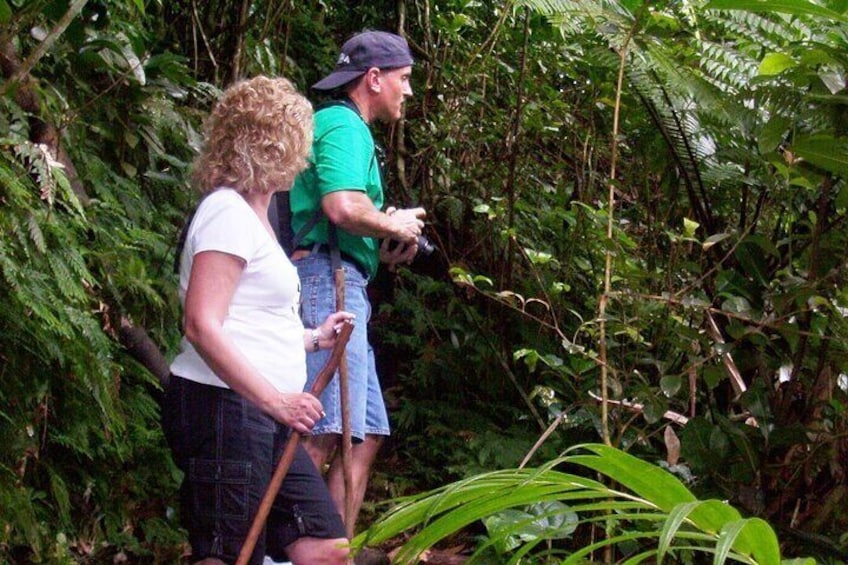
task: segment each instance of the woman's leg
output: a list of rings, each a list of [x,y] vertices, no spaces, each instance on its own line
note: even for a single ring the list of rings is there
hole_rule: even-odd
[[[332,500],[323,479],[304,448],[299,445],[268,518],[266,536],[268,555],[276,561],[288,559],[296,565],[342,565],[348,563],[350,551],[341,517]]]
[[[293,565],[348,565],[350,554],[349,543],[346,538],[324,539],[303,536],[288,546],[286,550]]]

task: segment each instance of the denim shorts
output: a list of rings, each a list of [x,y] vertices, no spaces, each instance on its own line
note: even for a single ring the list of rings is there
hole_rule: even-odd
[[[375,365],[373,351],[368,340],[367,326],[371,311],[371,307],[367,294],[367,278],[350,262],[342,260],[345,273],[345,310],[356,315],[354,328],[346,349],[350,406],[351,433],[353,441],[362,441],[365,435],[389,435],[391,430]],[[302,317],[305,327],[318,327],[329,314],[336,311],[335,289],[331,260],[327,253],[318,252],[294,262],[301,280],[302,294]],[[320,397],[326,416],[319,421],[312,430],[313,435],[342,433],[342,423],[339,382],[337,374],[331,381]],[[307,382],[305,390],[310,390],[317,375],[329,358],[330,350],[307,353]]]
[[[212,556],[229,563],[234,562],[248,533],[289,436],[288,430],[232,390],[203,384],[172,376],[164,400],[162,411],[163,425],[175,462],[185,475],[180,490],[181,522],[188,532],[193,562]],[[266,554],[276,561],[286,561],[285,547],[302,537],[333,539],[346,537],[345,528],[322,477],[303,448],[299,446],[267,519],[265,530],[258,540],[250,561],[253,565],[262,563]]]

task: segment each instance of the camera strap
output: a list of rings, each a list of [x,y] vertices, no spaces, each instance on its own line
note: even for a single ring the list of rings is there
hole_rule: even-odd
[[[289,196],[288,192],[281,192],[274,195],[276,203],[275,208],[277,216],[277,223],[280,227],[280,233],[278,237],[281,244],[289,255],[298,247],[305,237],[323,217],[323,209],[319,206],[315,211],[306,224],[299,229],[298,232],[292,235],[290,226],[291,212]]]

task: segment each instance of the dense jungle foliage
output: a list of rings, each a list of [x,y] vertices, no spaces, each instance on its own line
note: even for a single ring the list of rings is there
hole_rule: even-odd
[[[425,205],[436,253],[395,274],[381,273],[373,285],[375,343],[395,431],[374,472],[362,523],[376,525],[359,539],[392,547],[410,539],[408,558],[442,540],[491,564],[663,559],[696,564],[700,550],[747,562],[777,562],[783,557],[811,556],[824,563],[848,562],[848,89],[848,0],[530,0],[494,3],[473,0],[317,1],[273,0],[0,0],[0,211],[0,561],[14,563],[176,562],[185,545],[174,508],[178,479],[159,430],[158,379],[178,342],[180,316],[172,265],[176,235],[195,200],[187,179],[203,118],[223,86],[256,73],[288,76],[304,91],[332,67],[340,43],[363,28],[392,30],[407,35],[417,61],[404,121],[376,133],[388,148],[391,203]],[[396,507],[398,496],[426,494]]]

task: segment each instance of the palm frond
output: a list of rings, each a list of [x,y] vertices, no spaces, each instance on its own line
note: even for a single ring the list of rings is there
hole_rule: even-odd
[[[767,523],[756,519],[744,519],[731,505],[715,500],[699,501],[679,480],[665,470],[614,448],[598,444],[585,444],[571,449],[564,455],[537,469],[513,469],[483,474],[401,501],[378,522],[354,540],[354,545],[375,544],[402,534],[413,534],[395,557],[397,563],[415,563],[422,552],[474,522],[514,509],[526,508],[534,504],[561,503],[549,506],[552,510],[542,515],[549,519],[560,513],[573,513],[576,517],[575,527],[591,527],[597,520],[603,522],[608,534],[596,543],[572,551],[565,562],[578,562],[593,551],[625,542],[637,543],[644,555],[672,553],[680,549],[676,544],[683,539],[686,550],[716,554],[720,563],[729,557],[748,563],[779,565],[780,552],[776,536]],[[542,541],[563,538],[558,520],[547,530],[537,520],[533,536],[524,538],[515,549],[523,555]],[[622,488],[613,488],[601,482],[559,470],[563,466],[576,467],[599,474]],[[512,533],[527,527],[529,519],[523,518],[512,524]],[[501,539],[510,534],[510,528],[502,526],[492,535]]]

